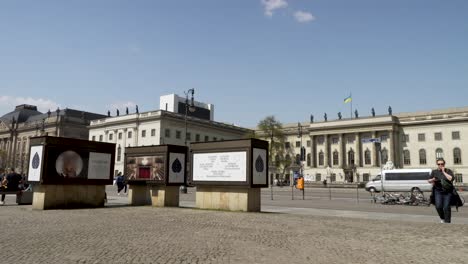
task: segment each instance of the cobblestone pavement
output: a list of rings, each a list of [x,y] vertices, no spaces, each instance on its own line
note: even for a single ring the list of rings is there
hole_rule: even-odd
[[[29,206],[6,205],[0,208],[1,263],[468,263],[468,226],[464,225],[343,218],[334,217],[270,213],[247,213],[214,211],[179,208],[130,207],[126,206],[95,209],[35,211]]]

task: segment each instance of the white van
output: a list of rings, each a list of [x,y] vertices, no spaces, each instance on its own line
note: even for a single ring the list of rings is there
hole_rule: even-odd
[[[366,184],[365,189],[370,192],[379,192],[383,189],[385,191],[394,192],[427,191],[431,191],[432,185],[426,181],[430,178],[432,170],[430,169],[396,169],[392,170],[382,170],[383,178],[380,174]]]

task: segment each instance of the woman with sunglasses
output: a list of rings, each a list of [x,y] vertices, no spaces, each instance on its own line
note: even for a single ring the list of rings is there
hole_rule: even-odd
[[[438,158],[437,163],[438,169],[432,171],[431,178],[427,181],[433,185],[433,193],[435,200],[435,206],[442,223],[451,223],[451,208],[450,203],[453,193],[453,184],[454,176],[453,172],[445,167],[445,160],[442,158]]]

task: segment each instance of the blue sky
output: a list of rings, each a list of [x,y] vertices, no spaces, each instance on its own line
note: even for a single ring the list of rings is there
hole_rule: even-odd
[[[236,0],[162,1],[124,0],[38,1],[6,0],[0,2],[0,113],[10,112],[17,103],[37,104],[43,112],[58,106],[104,113],[119,106],[121,111],[128,105],[138,104],[141,111],[153,110],[159,106],[159,96],[172,93],[181,94],[191,88],[196,88],[195,100],[215,104],[215,120],[251,127],[267,115],[274,115],[285,124],[308,120],[311,113],[320,121],[325,111],[332,120],[340,110],[344,117],[349,117],[349,104],[344,104],[342,100],[352,92],[354,106],[362,115],[369,115],[373,106],[378,114],[385,114],[390,104],[395,113],[455,107],[468,106],[468,0]]]

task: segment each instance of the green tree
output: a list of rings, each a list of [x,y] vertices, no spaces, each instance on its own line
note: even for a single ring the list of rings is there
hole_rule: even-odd
[[[274,116],[268,116],[260,121],[257,126],[256,130],[249,133],[247,137],[262,139],[268,141],[269,141],[269,157],[270,165],[274,165],[279,172],[280,170],[282,175],[288,169],[292,163],[291,155],[292,155],[291,149],[285,149],[285,136],[283,132],[283,128],[282,123],[277,120]]]

